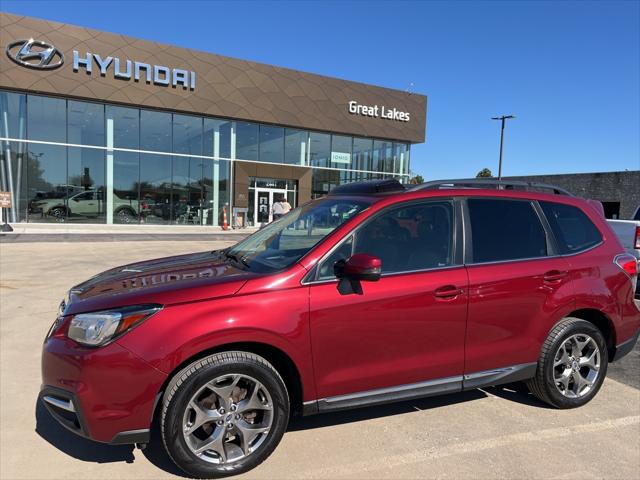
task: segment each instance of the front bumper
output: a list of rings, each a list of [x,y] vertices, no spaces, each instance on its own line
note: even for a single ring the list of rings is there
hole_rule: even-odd
[[[147,442],[157,395],[167,376],[115,342],[101,348],[85,348],[66,338],[52,337],[45,342],[42,357],[42,386],[39,399],[57,421],[72,432],[95,441],[114,444]]]

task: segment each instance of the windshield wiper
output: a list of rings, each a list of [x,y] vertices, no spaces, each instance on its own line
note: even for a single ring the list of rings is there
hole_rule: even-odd
[[[239,257],[238,255],[231,253],[228,250],[223,252],[226,258],[230,259],[236,263],[241,264],[248,268],[250,267],[249,263],[246,261],[244,257]]]

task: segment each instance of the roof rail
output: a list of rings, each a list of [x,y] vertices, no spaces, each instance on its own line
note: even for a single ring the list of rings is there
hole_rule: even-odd
[[[397,179],[387,179],[383,180],[375,180],[349,183],[337,186],[330,190],[328,194],[329,196],[342,195],[363,195],[390,192],[397,192],[404,191],[405,187]]]
[[[425,190],[430,189],[475,188],[479,188],[503,190],[542,191],[544,192],[549,191],[554,194],[573,196],[570,192],[558,186],[541,183],[517,180],[509,180],[483,179],[478,178],[474,179],[465,179],[439,180],[427,182],[409,188],[409,191]]]

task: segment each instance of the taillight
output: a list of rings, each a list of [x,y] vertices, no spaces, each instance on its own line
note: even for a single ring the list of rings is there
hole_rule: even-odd
[[[633,286],[633,291],[635,292],[636,287],[638,279],[638,262],[634,256],[625,253],[615,256],[614,263],[629,276]]]
[[[635,237],[634,248],[636,249],[640,249],[640,226],[637,226],[636,228]]]

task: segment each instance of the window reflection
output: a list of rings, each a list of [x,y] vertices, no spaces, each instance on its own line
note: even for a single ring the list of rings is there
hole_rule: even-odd
[[[372,169],[371,164],[373,141],[370,139],[359,138],[355,137],[353,141],[353,157],[352,168],[360,170],[365,170],[369,171]]]
[[[105,146],[105,139],[104,105],[95,103],[75,101],[69,100],[67,110],[67,126],[68,142],[73,144]]]
[[[87,221],[102,223],[106,222],[105,174],[105,154],[104,150],[69,147],[68,152],[68,179],[69,189],[74,192],[80,189],[81,193],[70,195],[67,205],[69,221],[76,221],[80,222]]]
[[[149,154],[140,153],[140,181],[139,188],[141,205],[144,204],[145,208],[140,214],[140,221],[144,223],[159,224],[167,224],[171,222],[173,216],[171,188],[172,184],[172,157],[167,155]],[[183,201],[182,198],[177,198],[178,201]]]
[[[67,221],[94,223],[108,221],[107,205],[112,205],[113,222],[126,223],[136,222],[221,225],[224,205],[231,216],[230,193],[231,163],[227,159],[251,160],[280,164],[313,166],[313,196],[325,194],[334,186],[346,182],[389,177],[390,173],[408,175],[410,146],[406,144],[245,122],[110,105],[42,96],[0,91],[0,132],[3,137],[99,147],[115,147],[111,150],[4,141],[2,148],[2,170],[0,190],[12,192],[15,208],[9,211],[10,221]],[[167,153],[162,155],[120,151],[116,149],[142,150]],[[106,173],[112,161],[113,179],[108,179]],[[113,198],[105,198],[108,193],[113,186]],[[354,170],[374,170],[374,174]]]
[[[139,160],[139,154],[134,152],[123,152],[115,151],[114,156],[113,202],[113,215],[114,223],[137,223],[141,217],[143,217],[148,210],[148,205],[144,201],[140,203],[138,200],[139,188],[139,173],[140,169]]]
[[[173,152],[178,153],[196,155],[202,155],[203,139],[203,122],[201,117],[190,116],[186,115],[176,115],[173,115]]]
[[[374,141],[373,149],[372,170],[379,172],[393,172],[393,153],[392,149],[393,145],[392,142],[377,140]]]
[[[107,123],[113,122],[113,133],[114,137],[113,141],[114,147],[119,148],[139,149],[139,109],[112,106],[106,105],[106,113]]]
[[[264,125],[260,125],[259,160],[264,162],[279,163],[283,163],[284,159],[284,128]]]
[[[284,162],[288,164],[301,165],[307,165],[308,132],[304,130],[292,129],[285,129],[285,155]]]
[[[172,144],[172,119],[169,113],[154,111],[140,110],[140,149],[161,152],[171,152]]]
[[[310,147],[309,157],[311,166],[324,167],[328,166],[328,160],[330,156],[331,144],[331,135],[315,132],[311,132],[309,141]]]
[[[67,185],[67,147],[41,144],[29,144],[27,152],[27,165],[28,213],[31,221],[44,222],[64,222],[68,216],[68,197],[83,192],[82,187],[71,186]]]
[[[27,128],[28,138],[32,140],[59,142],[66,142],[66,101],[62,99],[32,95],[29,94],[27,104]]]
[[[209,156],[228,159],[231,158],[231,139],[232,123],[231,121],[207,118],[204,118],[204,140],[203,151],[205,156]]]
[[[236,122],[236,158],[240,160],[258,160],[258,125],[253,123],[243,122]]]
[[[22,221],[26,218],[27,204],[27,164],[25,156],[28,144],[21,142],[15,142],[3,141],[0,146],[0,166],[0,189],[11,194],[13,208],[3,210],[4,219],[10,222]],[[26,135],[26,95],[0,91],[0,133],[2,137],[24,139]]]
[[[332,135],[332,141],[330,162],[330,166],[334,168],[340,168],[347,169],[351,168],[352,138],[351,136]]]

